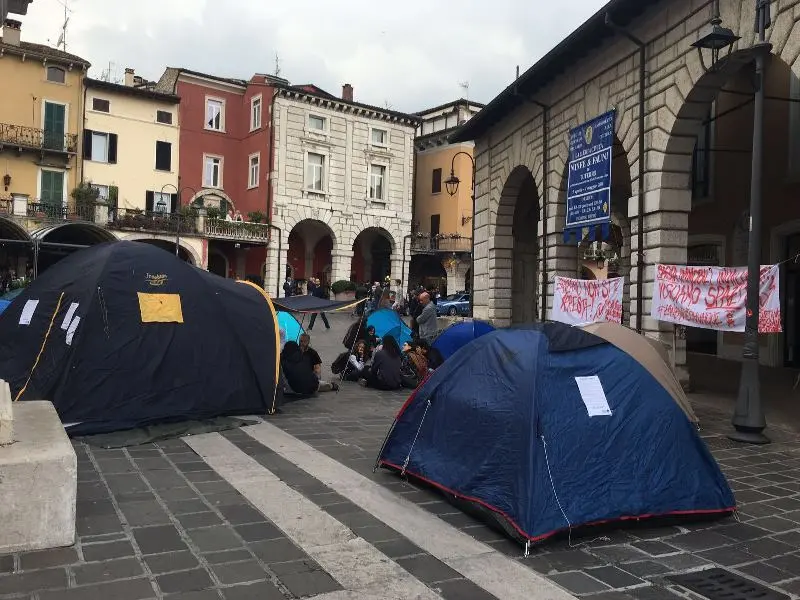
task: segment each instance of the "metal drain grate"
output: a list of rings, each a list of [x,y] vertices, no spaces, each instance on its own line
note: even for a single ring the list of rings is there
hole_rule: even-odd
[[[789,600],[789,596],[772,590],[756,582],[720,568],[714,568],[707,570],[681,575],[666,577],[670,581],[690,590],[710,600]]]

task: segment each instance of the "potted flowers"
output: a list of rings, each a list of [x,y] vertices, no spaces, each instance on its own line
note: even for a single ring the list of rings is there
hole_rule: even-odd
[[[336,301],[343,301],[354,300],[357,287],[356,283],[345,280],[340,280],[333,283],[331,287],[334,297]]]

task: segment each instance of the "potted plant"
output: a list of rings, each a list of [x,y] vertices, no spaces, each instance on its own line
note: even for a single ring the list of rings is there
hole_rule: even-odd
[[[343,301],[354,300],[357,286],[354,282],[346,280],[340,280],[333,283],[331,287],[334,297],[336,301]]]
[[[221,210],[217,207],[211,206],[206,209],[207,218],[212,219],[217,219],[221,218]]]

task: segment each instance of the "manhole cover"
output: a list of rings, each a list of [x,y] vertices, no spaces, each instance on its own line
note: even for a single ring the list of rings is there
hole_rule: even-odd
[[[668,577],[667,579],[710,600],[789,600],[789,596],[769,589],[752,580],[740,576],[720,568],[714,568],[709,570]]]

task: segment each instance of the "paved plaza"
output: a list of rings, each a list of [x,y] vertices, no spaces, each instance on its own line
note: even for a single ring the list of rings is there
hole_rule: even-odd
[[[376,392],[345,383],[341,392],[285,405],[281,413],[253,427],[110,451],[75,443],[79,466],[77,544],[71,548],[0,557],[0,597],[48,600],[139,600],[161,598],[188,600],[318,598],[322,600],[439,598],[462,600],[521,598],[557,600],[575,597],[599,600],[702,598],[674,585],[669,576],[718,566],[747,577],[796,600],[800,594],[800,437],[787,428],[770,427],[774,443],[764,447],[740,446],[727,440],[730,407],[707,395],[694,401],[703,425],[702,434],[734,488],[740,509],[737,518],[691,525],[639,526],[594,532],[582,538],[556,540],[534,549],[527,558],[519,545],[452,507],[439,495],[385,472],[372,473],[376,455],[405,394]],[[348,317],[335,316],[331,332],[316,324],[312,342],[328,363],[338,354]]]

